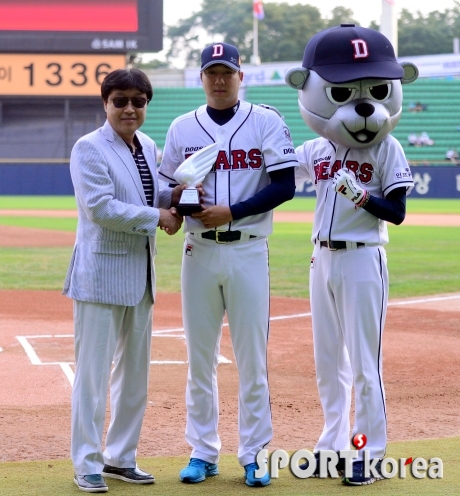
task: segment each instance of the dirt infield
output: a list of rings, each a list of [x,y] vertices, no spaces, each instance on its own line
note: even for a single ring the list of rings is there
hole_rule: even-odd
[[[57,459],[69,457],[70,414],[71,385],[66,370],[72,375],[73,363],[72,314],[71,301],[57,292],[19,291],[0,291],[0,398],[0,461]],[[390,305],[384,337],[384,374],[387,398],[389,440],[422,439],[458,435],[460,424],[458,412],[460,349],[459,319],[460,315],[460,294],[451,299],[430,300],[401,305],[394,302]],[[275,437],[269,447],[287,449],[312,448],[321,431],[322,415],[315,383],[310,318],[308,301],[300,299],[272,298],[272,317],[285,317],[272,322],[269,346],[269,373]],[[187,369],[185,343],[182,335],[179,294],[159,294],[155,308],[152,359],[149,399],[139,450],[139,456],[177,455],[190,453],[183,437],[185,422],[184,394]],[[220,363],[219,374],[221,414],[220,427],[224,453],[237,452],[237,374],[227,327],[225,327],[220,354],[230,363]],[[33,364],[35,354],[40,364]]]
[[[0,292],[0,461],[35,460],[69,458],[71,380],[73,373],[72,302],[56,291],[25,291],[5,290]],[[459,435],[460,423],[458,411],[460,356],[460,294],[390,302],[384,336],[384,378],[386,386],[389,440],[422,439]],[[272,319],[268,356],[274,435],[270,449],[285,449],[312,448],[322,429],[322,414],[315,382],[309,302],[303,299],[273,298],[271,307]],[[190,453],[183,436],[185,424],[185,384],[187,371],[185,343],[181,329],[180,294],[159,293],[155,307],[149,401],[139,448],[139,456],[177,455]],[[220,401],[221,408],[220,429],[224,453],[235,453],[237,448],[237,375],[228,330],[224,328],[221,350],[223,361],[219,367]],[[3,227],[0,231],[0,246],[72,246],[75,233]]]

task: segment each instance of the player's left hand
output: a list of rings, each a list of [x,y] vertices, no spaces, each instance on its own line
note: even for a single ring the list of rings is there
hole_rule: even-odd
[[[366,191],[359,186],[353,174],[345,169],[340,169],[335,175],[332,181],[332,186],[335,191],[340,194],[347,198],[356,204],[360,203],[366,193]]]
[[[187,184],[181,184],[183,185],[178,185],[173,188],[171,198],[171,207],[176,207],[178,204],[180,200],[183,190],[187,188]],[[204,196],[204,191],[202,187],[202,183],[200,183],[195,186],[199,193],[201,202],[203,201],[202,197]]]
[[[178,185],[173,188],[171,196],[171,205],[172,207],[176,207],[179,202],[182,193],[185,188],[186,190],[187,185],[185,184],[181,184],[183,185]]]
[[[200,212],[194,213],[193,212],[192,217],[201,221],[206,228],[214,228],[231,222],[233,218],[229,207],[217,205],[208,207],[201,207],[204,209]]]

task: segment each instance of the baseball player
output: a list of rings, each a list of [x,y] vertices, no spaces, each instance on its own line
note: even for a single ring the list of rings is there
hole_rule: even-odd
[[[243,75],[240,69],[240,58],[237,48],[225,43],[215,43],[203,50],[201,57],[201,79],[208,104],[175,119],[168,132],[159,176],[174,186],[173,173],[189,155],[217,141],[217,130],[221,144],[215,164],[203,181],[203,210],[184,219],[185,238],[182,269],[182,307],[188,354],[189,368],[186,394],[187,416],[185,437],[192,448],[190,464],[179,474],[183,482],[196,483],[219,473],[217,465],[221,444],[218,432],[218,410],[217,368],[223,317],[227,313],[231,337],[239,373],[239,442],[238,460],[245,469],[246,484],[250,486],[267,486],[271,476],[256,477],[256,454],[273,438],[267,372],[267,343],[269,328],[269,271],[267,237],[272,231],[272,208],[293,197],[295,190],[294,170],[298,165],[288,128],[276,112],[238,99],[238,94]]]
[[[290,69],[286,75],[286,83],[299,90],[300,112],[307,125],[321,136],[298,147],[296,151],[300,165],[296,179],[299,185],[309,178],[315,186],[317,199],[312,236],[314,247],[310,268],[310,294],[317,382],[325,420],[324,428],[314,451],[318,457],[320,450],[348,450],[350,440],[350,409],[352,385],[355,391],[355,414],[353,435],[364,434],[367,438],[366,448],[373,463],[374,471],[365,475],[362,450],[353,465],[353,476],[342,478],[345,484],[356,485],[370,484],[381,478],[379,467],[386,448],[386,412],[384,388],[382,378],[382,337],[388,301],[388,274],[384,245],[388,242],[387,221],[398,225],[405,219],[406,194],[413,188],[411,172],[399,142],[389,134],[400,118],[402,101],[402,83],[414,82],[418,73],[415,65],[398,65],[390,42],[377,31],[344,24],[319,33],[310,40],[305,49],[302,67]],[[338,470],[343,469],[343,460],[339,460]]]

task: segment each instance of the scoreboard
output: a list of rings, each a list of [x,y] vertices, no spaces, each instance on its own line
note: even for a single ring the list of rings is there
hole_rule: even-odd
[[[126,67],[126,54],[133,52],[155,52],[163,49],[163,0],[0,0],[0,96],[99,96],[101,83],[106,74],[113,70]]]
[[[0,53],[24,52],[45,53],[107,53],[152,52],[162,51],[163,45],[163,0],[0,0]]]

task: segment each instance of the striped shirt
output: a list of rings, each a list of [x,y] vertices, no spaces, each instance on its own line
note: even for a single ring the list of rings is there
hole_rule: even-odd
[[[134,139],[135,150],[127,143],[137,167],[141,178],[142,183],[148,206],[152,207],[154,194],[153,187],[153,180],[148,166],[142,150],[142,146],[136,135]]]

